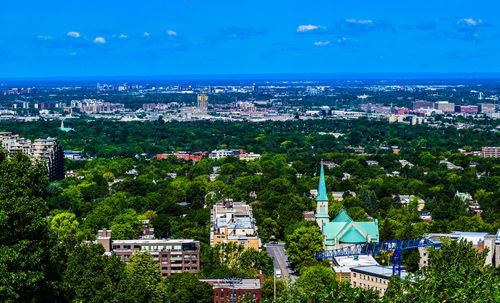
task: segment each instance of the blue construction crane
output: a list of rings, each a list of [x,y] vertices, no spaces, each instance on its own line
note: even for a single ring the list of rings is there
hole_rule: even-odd
[[[332,250],[316,251],[315,259],[320,259],[347,256],[369,255],[387,252],[393,252],[393,271],[392,276],[396,275],[396,269],[399,278],[401,278],[401,251],[421,247],[432,247],[439,249],[442,243],[438,241],[434,242],[428,239],[418,239],[414,240],[397,240],[377,242],[365,243],[358,244],[347,246],[337,249]]]

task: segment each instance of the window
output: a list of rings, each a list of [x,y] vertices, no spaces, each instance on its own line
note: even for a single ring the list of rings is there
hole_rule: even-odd
[[[139,245],[134,245],[134,249],[141,249],[141,246]]]
[[[168,270],[168,267],[162,267],[161,270],[166,271]]]

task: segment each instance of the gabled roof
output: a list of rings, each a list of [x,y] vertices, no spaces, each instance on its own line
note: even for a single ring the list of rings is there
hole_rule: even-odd
[[[331,221],[334,222],[346,222],[348,223],[353,221],[351,217],[347,214],[346,210],[342,209],[338,212],[340,213]]]
[[[351,243],[353,244],[358,243],[362,243],[366,242],[367,239],[353,226],[349,228],[347,232],[343,234],[339,240],[340,242],[345,243]]]
[[[325,236],[327,243],[332,242],[333,243],[337,237],[339,242],[348,243],[362,243],[368,241],[367,236],[370,235],[372,241],[378,239],[379,235],[378,224],[378,220],[371,222],[354,222],[344,209],[341,209],[337,217],[330,222],[323,224],[323,235]]]

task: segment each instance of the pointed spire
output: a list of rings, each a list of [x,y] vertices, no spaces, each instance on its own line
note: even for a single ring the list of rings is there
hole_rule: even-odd
[[[321,168],[319,184],[318,190],[318,194],[316,200],[319,201],[328,201],[326,186],[325,178],[324,173],[323,164],[323,160],[321,160]]]

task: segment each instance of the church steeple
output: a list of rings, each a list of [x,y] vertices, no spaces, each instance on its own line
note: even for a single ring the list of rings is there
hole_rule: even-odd
[[[323,161],[321,161],[321,168],[319,184],[318,189],[318,194],[316,198],[317,201],[328,201],[328,197],[327,195],[325,178],[324,174]]]
[[[329,222],[328,205],[328,199],[325,179],[323,165],[323,161],[321,161],[321,168],[319,184],[318,189],[318,194],[316,198],[317,203],[316,210],[315,218],[317,223],[323,232],[323,225]]]

